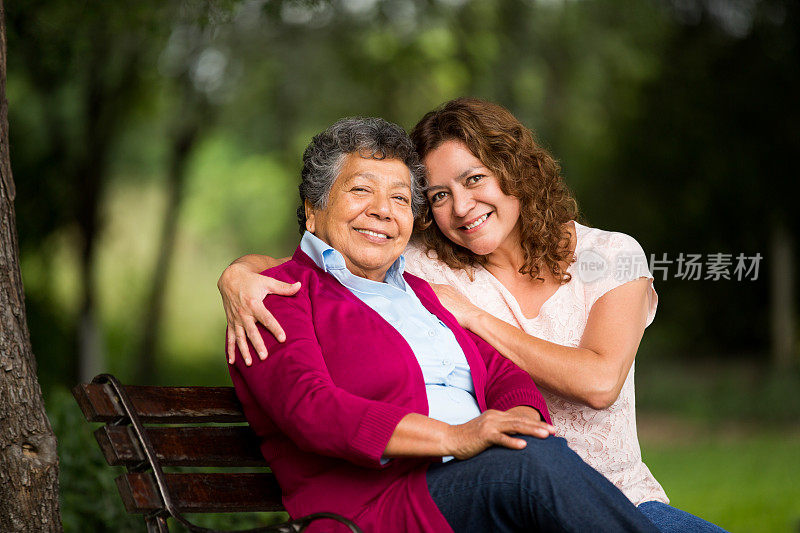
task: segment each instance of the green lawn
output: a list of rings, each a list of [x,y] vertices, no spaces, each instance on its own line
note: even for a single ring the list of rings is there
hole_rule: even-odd
[[[698,433],[696,429],[687,431],[684,439],[655,434],[642,427],[640,438],[645,461],[667,492],[672,505],[712,521],[732,532],[800,532],[800,431],[797,427],[784,431],[773,429],[764,430],[755,422],[748,427]]]

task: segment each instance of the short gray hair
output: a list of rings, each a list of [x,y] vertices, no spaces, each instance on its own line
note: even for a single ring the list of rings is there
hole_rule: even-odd
[[[412,142],[403,128],[380,118],[368,117],[352,117],[339,120],[324,131],[314,136],[303,154],[303,167],[301,172],[300,197],[300,206],[296,211],[301,235],[305,230],[306,219],[304,203],[307,199],[315,209],[322,209],[326,207],[333,184],[338,176],[346,156],[357,152],[361,157],[379,160],[388,159],[398,159],[408,167],[411,177],[411,202],[412,212],[415,218],[422,212],[426,202],[424,192],[425,168],[421,163]]]

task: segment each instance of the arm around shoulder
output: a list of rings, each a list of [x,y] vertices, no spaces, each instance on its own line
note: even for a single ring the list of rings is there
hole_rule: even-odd
[[[263,422],[249,418],[266,416],[301,449],[323,455],[342,458],[360,465],[376,468],[381,467],[381,457],[397,425],[411,410],[403,407],[359,397],[337,387],[328,373],[320,345],[316,338],[310,312],[310,303],[307,295],[300,294],[295,300],[268,296],[276,301],[272,311],[289,331],[286,341],[280,344],[260,325],[258,329],[270,353],[269,359],[247,366],[239,357],[231,368],[231,375],[249,420],[253,426]]]
[[[487,372],[486,401],[488,408],[504,411],[520,406],[528,406],[538,411],[542,421],[552,424],[545,401],[533,380],[527,373],[512,362],[504,357],[486,341],[473,332],[466,331],[476,345],[486,366]]]
[[[281,343],[285,338],[285,333],[281,325],[265,307],[262,300],[269,294],[277,294],[289,297],[297,292],[300,285],[283,282],[270,277],[259,275],[262,271],[284,263],[287,259],[274,259],[268,256],[251,254],[239,258],[226,268],[217,283],[222,299],[227,321],[226,343],[228,359],[231,363],[236,359],[236,346],[247,365],[251,364],[253,355],[247,342],[249,338],[255,353],[263,360],[267,357],[268,351],[256,327],[256,323],[260,321]]]

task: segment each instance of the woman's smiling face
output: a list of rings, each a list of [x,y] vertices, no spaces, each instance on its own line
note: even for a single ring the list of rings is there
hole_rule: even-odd
[[[411,236],[414,218],[411,205],[411,173],[403,161],[396,159],[379,160],[360,157],[357,152],[346,156],[338,175],[332,186],[326,207],[321,209],[314,209],[306,200],[306,228],[343,255],[348,269],[355,275],[376,281],[383,281],[387,271],[404,250]]]
[[[519,246],[519,229],[520,204],[519,199],[505,194],[500,187],[499,178],[490,170],[459,140],[447,140],[423,158],[428,171],[428,189],[427,196],[431,206],[434,220],[444,235],[452,241],[478,255],[488,255],[503,245]]]

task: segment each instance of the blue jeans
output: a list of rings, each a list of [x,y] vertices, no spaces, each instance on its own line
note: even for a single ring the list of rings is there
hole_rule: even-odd
[[[429,467],[427,481],[431,497],[455,532],[518,532],[522,531],[617,532],[658,531],[648,519],[608,480],[589,466],[569,448],[563,438],[553,437],[542,439],[524,436],[528,446],[522,450],[493,447],[472,458],[463,461],[455,460]]]
[[[642,503],[638,506],[639,510],[653,522],[662,533],[680,533],[684,532],[703,533],[725,533],[725,530],[718,526],[686,512],[657,501],[649,501]]]

